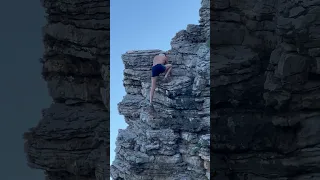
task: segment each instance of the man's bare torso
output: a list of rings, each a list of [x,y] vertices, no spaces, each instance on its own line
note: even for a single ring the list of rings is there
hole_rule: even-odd
[[[166,62],[167,57],[163,56],[160,56],[158,55],[154,57],[153,62],[153,66],[157,65],[158,64],[163,64],[163,66]]]

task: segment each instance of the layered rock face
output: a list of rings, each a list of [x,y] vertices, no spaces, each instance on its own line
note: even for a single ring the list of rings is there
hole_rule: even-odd
[[[111,175],[114,180],[182,180],[202,180],[209,179],[209,170],[210,158],[209,154],[210,140],[210,56],[208,44],[210,36],[210,20],[209,0],[202,2],[202,6],[200,10],[200,25],[188,25],[187,29],[178,32],[171,42],[172,49],[168,53],[169,63],[173,64],[172,74],[169,81],[163,81],[163,75],[158,78],[157,83],[157,88],[155,92],[153,108],[148,105],[151,80],[151,69],[154,56],[163,51],[159,50],[148,50],[136,51],[132,53],[126,53],[122,57],[125,66],[124,75],[124,86],[127,94],[119,105],[119,111],[124,117],[128,125],[127,129],[119,130],[116,146],[116,156],[111,168]]]
[[[320,75],[319,71],[320,49],[320,1],[316,0],[305,1],[267,0],[251,1],[217,0],[212,3],[213,12],[212,16],[213,24],[211,30],[213,51],[211,76],[212,80],[211,120],[212,136],[212,162],[211,169],[216,172],[214,179],[219,180],[266,180],[270,179],[277,180],[310,180],[320,179],[320,117],[319,111]]]
[[[47,109],[43,109],[43,116],[38,125],[25,134],[25,150],[27,154],[28,163],[30,167],[44,170],[46,175],[46,180],[103,180],[109,178],[109,130],[109,9],[109,1],[102,0],[92,1],[87,0],[65,1],[61,0],[55,1],[43,0],[42,4],[47,13],[47,23],[43,28],[43,38],[45,50],[42,60],[43,66],[42,74],[48,85],[49,93],[53,100],[52,105]]]

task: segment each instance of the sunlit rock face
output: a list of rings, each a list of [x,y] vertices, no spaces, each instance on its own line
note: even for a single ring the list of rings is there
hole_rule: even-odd
[[[47,22],[43,29],[44,54],[41,62],[43,65],[42,75],[47,82],[49,93],[53,100],[52,104],[48,109],[44,109],[42,118],[36,127],[32,128],[29,132],[25,133],[25,150],[27,155],[28,163],[30,167],[44,170],[47,180],[103,180],[109,178],[109,133],[109,94],[108,90],[109,82],[109,1],[101,0],[91,1],[87,0],[65,1],[61,0],[55,1],[43,0],[41,5],[45,8],[47,15]]]
[[[228,0],[215,0],[212,5],[212,39],[211,43],[213,56],[211,62],[212,92],[211,109],[212,147],[211,152],[212,160],[211,167],[216,180],[272,180],[310,180],[320,179],[320,115],[319,111],[320,87],[320,35],[320,1],[314,0],[307,1],[263,0],[246,0],[242,1]]]
[[[210,155],[209,156],[210,139],[210,52],[208,44],[210,37],[210,11],[209,0],[201,2],[200,17],[200,25],[188,25],[186,29],[178,32],[171,42],[171,49],[168,53],[169,63],[173,64],[172,74],[167,81],[163,81],[163,74],[158,79],[154,99],[152,108],[148,106],[150,86],[151,84],[151,69],[154,56],[162,52],[161,50],[142,50],[123,54],[122,59],[125,67],[124,72],[124,79],[123,83],[127,94],[119,104],[119,111],[124,117],[128,125],[127,129],[119,130],[116,145],[116,156],[111,168],[111,175],[114,180],[190,180],[208,180],[210,175],[209,173]]]

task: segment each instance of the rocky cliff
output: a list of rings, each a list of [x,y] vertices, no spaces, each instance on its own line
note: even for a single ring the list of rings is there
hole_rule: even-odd
[[[136,51],[132,53],[126,53],[122,57],[125,66],[123,83],[127,94],[119,105],[119,112],[123,115],[128,126],[125,130],[119,130],[116,145],[116,156],[111,168],[111,175],[114,180],[176,180],[204,180],[209,178],[209,168],[210,158],[209,154],[210,138],[210,58],[208,43],[210,35],[210,20],[209,0],[203,0],[200,11],[200,25],[188,25],[186,29],[178,32],[171,42],[172,49],[168,53],[169,63],[173,64],[172,76],[169,81],[163,82],[163,75],[158,78],[157,88],[155,92],[153,109],[148,106],[149,95],[151,79],[151,70],[153,57],[163,51],[160,50],[150,50]]]
[[[43,117],[37,125],[24,135],[25,141],[25,149],[27,156],[29,167],[45,170],[46,180],[103,180],[109,178],[109,127],[109,1],[100,0],[92,1],[87,0],[65,1],[61,0],[55,1],[47,0],[43,0],[42,4],[46,11],[47,24],[43,28],[43,39],[45,50],[41,63],[43,64],[42,74],[47,83],[50,95],[54,101],[48,109],[43,109]]]
[[[320,179],[320,116],[319,112],[320,84],[320,35],[320,0],[303,1],[297,0],[245,0],[241,1],[231,0],[215,0],[213,4],[212,21],[212,37],[211,46],[213,46],[212,69],[211,76],[212,80],[211,107],[212,148],[211,152],[212,160],[211,168],[215,171],[215,180],[270,180],[313,180]]]

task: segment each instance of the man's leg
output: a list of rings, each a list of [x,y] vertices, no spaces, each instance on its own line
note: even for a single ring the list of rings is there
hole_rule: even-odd
[[[150,97],[150,104],[152,104],[154,93],[154,92],[156,88],[156,83],[157,77],[151,77],[151,82]]]
[[[166,69],[165,74],[165,78],[167,78],[172,69],[172,64],[167,64],[165,65]]]

